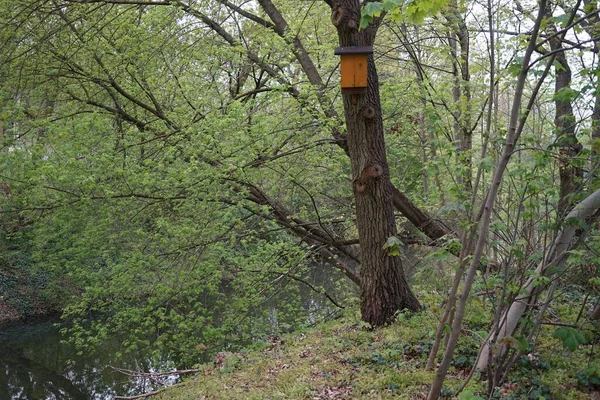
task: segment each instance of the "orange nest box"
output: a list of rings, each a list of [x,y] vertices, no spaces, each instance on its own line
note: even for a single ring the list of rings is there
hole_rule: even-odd
[[[368,55],[373,53],[373,46],[350,46],[348,47],[339,47],[335,49],[335,55],[341,55],[341,90],[342,94],[359,94],[367,92],[368,63],[367,62]]]

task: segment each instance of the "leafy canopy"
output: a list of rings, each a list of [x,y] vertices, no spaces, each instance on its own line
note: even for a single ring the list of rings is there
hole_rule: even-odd
[[[410,23],[419,24],[423,23],[424,19],[437,13],[447,6],[450,0],[385,0],[380,2],[370,2],[365,4],[362,10],[360,25],[360,29],[366,28],[373,20],[373,18],[380,17],[383,13],[387,13],[392,20],[397,22],[401,21],[405,21]]]

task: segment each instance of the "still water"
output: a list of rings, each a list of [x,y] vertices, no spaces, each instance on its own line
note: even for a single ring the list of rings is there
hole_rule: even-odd
[[[130,357],[126,360],[116,360],[115,355],[120,349],[120,340],[104,344],[102,349],[97,354],[77,356],[72,346],[60,342],[60,335],[53,321],[32,323],[0,328],[0,400],[66,400],[113,399],[114,395],[129,396],[144,393],[155,389],[155,382],[147,378],[137,378],[126,376],[113,370],[110,365],[130,370],[150,372],[158,369],[167,370],[168,361],[162,360],[152,363],[142,355]],[[164,377],[165,384],[175,384],[180,377],[174,375]]]

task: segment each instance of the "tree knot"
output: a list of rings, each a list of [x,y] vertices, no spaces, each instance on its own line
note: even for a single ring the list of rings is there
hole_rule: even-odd
[[[356,191],[360,193],[364,193],[368,187],[374,180],[379,178],[383,173],[383,168],[380,164],[374,163],[365,167],[362,171],[359,177],[354,180],[353,184]]]

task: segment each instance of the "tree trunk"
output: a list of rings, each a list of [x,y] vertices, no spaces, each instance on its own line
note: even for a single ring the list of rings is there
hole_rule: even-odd
[[[562,38],[557,35],[557,28],[552,19],[552,11],[553,7],[549,7],[547,13],[547,33],[551,38],[549,42],[551,51],[556,53],[555,63],[555,117],[554,121],[560,153],[559,173],[560,177],[560,198],[558,206],[559,215],[565,215],[571,207],[570,195],[575,192],[583,176],[583,170],[576,165],[575,159],[584,147],[579,142],[575,133],[575,119],[571,99],[567,91],[571,88],[572,73],[562,45]]]
[[[592,135],[591,170],[596,180],[600,174],[600,90],[596,89],[593,93],[595,98],[593,112],[591,117],[592,121]],[[584,0],[585,7],[587,8],[590,15],[589,22],[590,23],[584,24],[584,28],[590,36],[596,38],[600,33],[600,16],[598,12],[597,2],[590,0]],[[600,53],[600,45],[598,41],[594,41],[592,50],[597,60]],[[598,78],[600,70],[600,65],[597,64],[596,69],[596,87],[598,87]]]
[[[526,109],[522,110],[521,106],[531,55],[536,47],[537,36],[543,19],[546,6],[545,0],[540,0],[540,11],[538,15],[530,37],[527,49],[524,55],[523,62],[518,78],[512,105],[506,141],[500,158],[493,175],[490,188],[486,196],[479,225],[480,230],[465,278],[462,292],[458,298],[445,353],[438,367],[434,381],[428,395],[428,400],[437,400],[440,396],[444,381],[450,367],[459,336],[462,331],[462,323],[472,285],[483,254],[483,250],[487,242],[491,218],[498,193],[505,172],[521,133],[523,127],[533,103],[529,102]],[[547,69],[541,77],[532,95],[534,99],[540,84],[548,73]]]
[[[363,320],[375,326],[380,326],[390,321],[398,310],[406,309],[417,312],[420,308],[420,304],[409,288],[405,278],[400,258],[392,256],[383,248],[389,238],[397,234],[393,201],[395,192],[390,180],[383,131],[383,125],[380,102],[378,77],[372,54],[368,60],[368,88],[365,94],[343,94],[343,100],[347,132],[348,150],[351,161],[357,221],[361,251],[361,312]],[[337,28],[341,46],[372,46],[374,41],[379,21],[376,21],[367,28],[359,32],[357,28],[360,20],[360,0],[340,0],[335,3],[332,19]]]
[[[458,6],[454,0],[450,5],[451,11],[445,15],[450,30],[448,39],[450,46],[454,79],[454,84],[452,92],[454,104],[456,108],[454,112],[454,126],[456,147],[459,165],[464,169],[460,175],[459,179],[463,186],[466,193],[470,193],[472,189],[472,178],[471,180],[472,160],[471,150],[472,148],[472,133],[470,117],[470,103],[471,99],[470,84],[469,55],[469,37],[466,24],[458,9]]]

